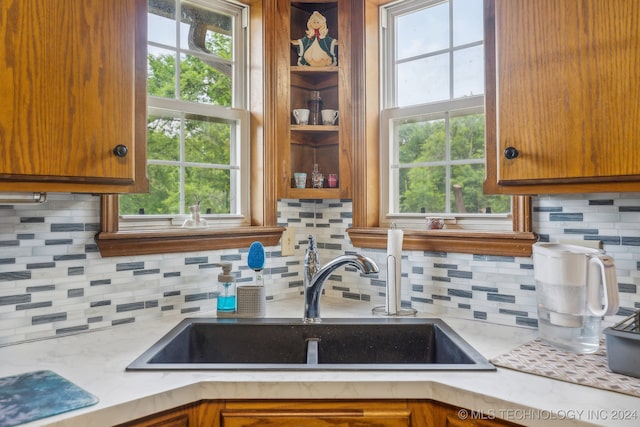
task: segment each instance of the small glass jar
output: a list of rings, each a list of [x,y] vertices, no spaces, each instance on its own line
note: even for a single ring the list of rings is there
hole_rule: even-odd
[[[318,125],[322,124],[321,117],[322,104],[323,104],[320,94],[320,91],[314,91],[311,91],[309,100],[307,102],[307,106],[309,110],[309,118],[308,125]]]
[[[324,177],[322,173],[320,173],[318,168],[318,164],[314,164],[314,168],[312,174],[312,187],[315,188],[323,188],[324,181]]]

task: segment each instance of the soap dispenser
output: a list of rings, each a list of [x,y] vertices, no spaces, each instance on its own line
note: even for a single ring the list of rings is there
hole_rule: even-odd
[[[231,314],[236,312],[236,291],[235,278],[231,273],[232,263],[219,263],[220,267],[222,267],[222,274],[218,274],[219,288],[219,294],[217,300],[217,312],[223,314]]]

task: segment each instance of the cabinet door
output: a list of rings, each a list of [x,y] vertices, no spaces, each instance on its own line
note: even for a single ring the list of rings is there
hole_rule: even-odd
[[[532,194],[541,192],[636,191],[640,188],[640,34],[640,3],[635,0],[602,1],[598,0],[495,0],[495,17],[492,12],[494,0],[486,0],[485,18],[487,55],[487,190],[515,194]]]
[[[135,181],[143,191],[146,184],[145,124],[146,86],[146,0],[3,0],[0,5],[0,82],[0,190],[73,191],[119,192],[133,190]]]
[[[228,402],[227,407],[221,412],[222,427],[250,427],[259,426],[298,427],[302,426],[307,427],[409,427],[411,423],[411,415],[405,403],[389,401],[383,402],[307,402],[303,401],[295,402],[268,402]]]

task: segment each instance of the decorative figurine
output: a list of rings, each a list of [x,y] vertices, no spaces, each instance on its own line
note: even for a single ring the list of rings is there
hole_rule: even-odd
[[[307,23],[307,30],[304,37],[300,39],[291,41],[292,45],[297,46],[298,50],[298,65],[313,66],[333,66],[337,65],[337,56],[336,49],[339,41],[329,36],[325,16],[314,10]]]
[[[202,199],[197,193],[194,197],[195,204],[188,207],[192,216],[185,220],[182,226],[184,228],[190,228],[207,227],[208,223],[205,219],[201,218],[200,213],[201,203]]]
[[[191,213],[191,217],[185,220],[182,226],[184,228],[190,228],[207,227],[208,224],[206,220],[200,217],[200,205],[196,204],[188,207]]]

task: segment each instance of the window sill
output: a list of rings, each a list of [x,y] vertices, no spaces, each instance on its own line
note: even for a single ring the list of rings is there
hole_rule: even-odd
[[[452,252],[482,255],[507,256],[529,257],[532,253],[532,245],[538,240],[534,232],[517,232],[473,231],[445,230],[404,230],[403,250],[418,250],[436,252]],[[383,249],[387,247],[387,228],[351,228],[347,231],[354,246],[362,248]]]
[[[107,257],[158,254],[215,250],[237,248],[248,248],[252,242],[259,241],[265,246],[273,246],[277,245],[285,228],[277,226],[271,227],[253,226],[255,227],[241,227],[226,229],[184,229],[153,231],[137,231],[101,232],[96,235],[95,239],[102,257]]]

